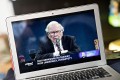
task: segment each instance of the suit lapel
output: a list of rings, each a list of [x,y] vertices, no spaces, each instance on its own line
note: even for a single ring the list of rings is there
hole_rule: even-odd
[[[66,46],[67,47],[65,43],[65,37],[63,35],[62,40],[62,45],[64,50],[66,50]]]
[[[50,45],[45,47],[47,48],[48,49],[45,49],[51,52],[54,52],[54,48],[53,44],[49,38],[47,37],[48,42],[47,43],[46,45]]]

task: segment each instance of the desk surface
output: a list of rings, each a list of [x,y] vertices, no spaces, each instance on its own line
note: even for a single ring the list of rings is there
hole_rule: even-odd
[[[107,60],[107,64],[117,71],[118,72],[120,73],[120,57],[119,59],[115,59]]]

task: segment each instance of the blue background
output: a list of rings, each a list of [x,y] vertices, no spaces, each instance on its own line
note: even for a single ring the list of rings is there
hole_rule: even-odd
[[[81,51],[86,51],[95,50],[94,41],[94,39],[97,39],[96,25],[95,20],[94,14],[94,10],[88,10],[90,11],[85,11],[81,12],[73,13],[65,15],[62,15],[51,17],[40,18],[28,20],[23,21],[19,21],[13,22],[13,29],[15,40],[17,51],[18,55],[24,55],[27,62],[28,61],[30,60],[29,54],[29,50],[33,49],[38,50],[39,50],[39,42],[40,38],[41,38],[46,35],[45,30],[45,29],[47,25],[50,21],[58,21],[64,28],[64,35],[68,35],[75,36],[77,45],[80,47]]]

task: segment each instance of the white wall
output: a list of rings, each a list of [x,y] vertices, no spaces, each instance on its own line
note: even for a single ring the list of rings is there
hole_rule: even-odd
[[[0,0],[0,34],[7,33],[7,29],[5,19],[10,16],[13,16],[14,14],[13,6],[11,1],[9,0]]]

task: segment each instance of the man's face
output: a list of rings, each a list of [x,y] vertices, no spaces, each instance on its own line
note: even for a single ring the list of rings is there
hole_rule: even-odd
[[[50,26],[48,29],[48,36],[50,40],[54,43],[56,43],[56,39],[61,39],[63,35],[63,31],[60,26],[53,25],[55,26]]]

